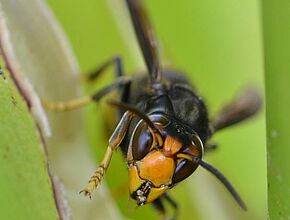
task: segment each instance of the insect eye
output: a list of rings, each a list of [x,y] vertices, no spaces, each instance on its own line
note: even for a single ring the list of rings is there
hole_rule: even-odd
[[[165,115],[159,114],[152,114],[154,115],[150,115],[149,117],[154,123],[155,124],[165,127],[170,123],[170,120]]]
[[[186,159],[182,159],[178,164],[175,170],[175,172],[172,178],[172,184],[175,184],[183,180],[192,174],[197,167],[198,165]]]
[[[132,148],[133,159],[135,160],[139,160],[143,158],[149,151],[151,147],[153,142],[153,138],[151,133],[148,128],[148,127],[145,123],[141,123],[137,128],[134,134],[132,142],[133,145]]]

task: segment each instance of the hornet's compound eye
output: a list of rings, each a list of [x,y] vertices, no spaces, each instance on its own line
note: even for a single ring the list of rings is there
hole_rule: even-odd
[[[150,120],[155,124],[159,126],[166,127],[170,122],[170,121],[167,116],[163,115],[165,114],[155,113],[157,114],[153,114],[149,116]]]
[[[141,123],[137,125],[137,127],[134,132],[132,142],[132,151],[133,159],[136,160],[141,160],[150,150],[152,146],[153,142],[153,138],[152,134],[148,128],[147,124],[143,122],[141,122]]]
[[[185,159],[179,161],[175,170],[174,174],[172,178],[172,184],[176,184],[181,181],[185,179],[189,176],[194,172],[198,165],[189,160]]]
[[[203,154],[203,145],[200,139],[197,135],[193,135],[192,138],[192,145],[186,148],[176,156],[180,158],[178,159],[177,164],[172,180],[172,184],[175,184],[183,180],[189,176],[197,169],[198,165],[197,163],[193,162],[190,156],[191,155],[200,158],[202,158]],[[185,158],[190,157],[187,159]]]

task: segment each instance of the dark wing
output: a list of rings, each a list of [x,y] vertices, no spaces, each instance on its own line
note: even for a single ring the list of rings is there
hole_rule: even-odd
[[[151,82],[153,84],[159,83],[161,79],[161,73],[159,64],[159,60],[157,46],[157,42],[153,31],[151,26],[147,15],[142,3],[142,0],[126,0],[127,4],[131,17],[134,26],[135,32],[145,60],[148,71],[150,76]]]
[[[262,105],[262,100],[261,95],[257,89],[253,88],[248,88],[244,90],[242,94],[233,101],[228,104],[222,108],[222,110],[216,115],[212,121],[213,132],[216,132],[227,127],[231,126],[244,120],[249,118],[254,115],[261,109]]]

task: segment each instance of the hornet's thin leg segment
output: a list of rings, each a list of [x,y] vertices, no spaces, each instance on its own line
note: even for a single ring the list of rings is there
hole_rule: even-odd
[[[130,83],[131,79],[128,77],[122,77],[118,78],[117,82],[111,84],[105,87],[94,94],[90,96],[87,96],[75,99],[65,102],[49,102],[45,100],[42,100],[42,104],[47,110],[54,111],[59,111],[59,112],[72,110],[77,109],[86,105],[93,102],[97,102],[106,95],[114,90],[118,89],[123,86],[124,86],[129,83]]]
[[[215,143],[206,143],[204,146],[204,150],[206,153],[209,152],[216,150],[218,147],[219,146]]]
[[[92,102],[93,101],[91,97],[87,96],[85,96],[83,97],[74,99],[69,101],[63,102],[51,102],[41,99],[42,106],[47,110],[52,111],[58,111],[60,112],[67,111],[80,108]]]
[[[124,74],[123,63],[122,57],[118,56],[114,56],[108,60],[101,66],[97,69],[90,72],[84,75],[82,75],[83,78],[81,79],[85,82],[92,82],[94,81],[104,72],[111,66],[114,66],[115,70],[115,76],[117,79],[122,78],[123,78]],[[122,102],[127,102],[129,96],[130,86],[131,82],[129,82],[124,85],[120,86],[119,91],[119,97]],[[120,118],[124,112],[119,109],[117,111],[117,117]]]
[[[178,218],[178,206],[176,202],[167,194],[165,194],[163,195],[157,199],[152,203],[155,209],[160,213],[161,217],[162,220],[166,220],[171,219],[169,220],[174,220]],[[165,210],[164,202],[167,201],[174,209],[173,215],[169,215],[166,213],[168,213],[166,209]]]
[[[118,89],[126,88],[130,83],[130,81],[129,77],[122,76],[124,75],[122,61],[121,57],[117,56],[114,56],[97,69],[84,76],[85,81],[92,81],[98,78],[99,75],[103,73],[106,69],[112,65],[116,66],[115,67],[115,73],[117,78],[116,82],[109,85],[97,92],[91,96],[87,96],[79,98],[64,102],[51,102],[44,100],[42,100],[42,104],[47,110],[54,111],[60,111],[58,112],[73,110],[81,107],[92,102],[96,102],[98,101],[103,97],[112,91]]]
[[[166,193],[167,194],[164,194],[163,198],[164,196],[164,198],[174,209],[173,217],[171,218],[176,219],[178,218],[178,214],[179,208],[177,202],[170,196]]]
[[[109,141],[109,145],[102,161],[98,168],[96,170],[93,176],[91,177],[86,186],[80,193],[84,193],[85,196],[89,196],[91,199],[91,195],[95,188],[100,184],[102,179],[105,174],[106,171],[109,166],[112,156],[114,150],[118,148],[123,139],[126,134],[132,118],[133,114],[128,111],[124,113],[124,114],[116,128]]]
[[[262,103],[261,97],[257,90],[253,89],[246,89],[248,90],[243,91],[245,92],[232,102],[224,107],[212,121],[212,133],[214,133],[220,130],[238,123],[254,115],[258,112],[261,107]]]
[[[115,73],[117,78],[122,77],[124,74],[123,68],[123,64],[122,60],[120,56],[114,56],[108,60],[101,66],[97,69],[88,73],[83,76],[85,81],[89,81],[90,82],[95,80],[106,70],[111,66],[113,65],[115,68]]]
[[[162,198],[159,198],[155,200],[152,204],[153,206],[158,212],[159,213],[162,220],[165,219],[166,219],[166,211],[163,203],[161,199]]]

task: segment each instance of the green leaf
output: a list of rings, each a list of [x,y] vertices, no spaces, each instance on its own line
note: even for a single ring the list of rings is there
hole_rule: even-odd
[[[263,4],[264,40],[265,54],[266,100],[267,132],[267,143],[268,175],[268,197],[269,217],[274,220],[279,219],[289,219],[290,215],[290,168],[289,157],[290,153],[289,140],[289,129],[290,119],[288,115],[289,111],[290,65],[290,30],[289,26],[290,20],[290,2],[286,0],[271,1],[265,0]]]
[[[49,122],[51,126],[52,138],[44,137],[45,132],[40,135],[39,131],[48,131],[47,123],[35,91],[45,99],[53,101],[65,100],[81,96],[79,76],[79,69],[70,47],[61,29],[43,1],[33,0],[28,2],[19,0],[0,0],[1,28],[0,34],[1,46],[1,51],[5,57],[6,64],[1,60],[1,66],[8,66],[13,72],[13,78],[17,83],[22,96],[29,102],[29,111],[5,70],[6,81],[0,75],[1,91],[1,106],[0,110],[1,122],[0,158],[1,172],[0,186],[3,191],[0,200],[1,210],[0,219],[70,219],[71,215],[77,219],[93,219],[97,216],[104,219],[110,218],[121,219],[119,214],[106,190],[105,184],[98,192],[98,200],[90,201],[77,193],[85,186],[89,177],[95,168],[96,164],[93,160],[83,132],[83,118],[80,110],[68,113],[49,113]],[[47,167],[42,141],[44,141],[48,155],[49,168],[54,184],[54,189],[52,189],[50,176]],[[72,215],[67,203],[66,197],[71,208]],[[59,213],[56,211],[56,203]]]
[[[0,187],[2,190],[0,200],[0,219],[29,219],[34,220],[45,219],[50,220],[55,219],[59,219],[55,204],[51,180],[49,175],[45,153],[38,129],[28,109],[27,104],[23,99],[10,76],[10,74],[5,68],[0,76],[0,165],[1,169]],[[4,67],[8,64],[3,61],[2,55],[0,58],[0,67]]]

